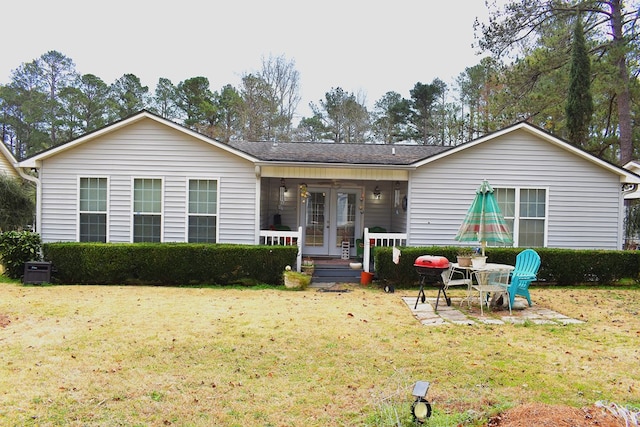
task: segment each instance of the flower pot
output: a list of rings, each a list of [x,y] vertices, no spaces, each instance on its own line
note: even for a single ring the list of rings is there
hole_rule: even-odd
[[[485,256],[476,256],[471,259],[472,265],[475,268],[481,268],[485,266],[487,257]]]
[[[374,275],[373,273],[362,271],[361,274],[361,285],[365,285],[365,286],[372,283],[372,282]]]
[[[471,267],[472,265],[472,257],[470,256],[457,256],[457,262],[460,267]]]

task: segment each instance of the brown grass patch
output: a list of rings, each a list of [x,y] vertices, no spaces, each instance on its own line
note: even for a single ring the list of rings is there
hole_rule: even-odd
[[[561,404],[579,408],[600,400],[638,404],[640,319],[638,289],[533,289],[533,300],[562,313],[585,320],[585,325],[547,326],[490,325],[426,327],[417,322],[400,297],[416,295],[418,291],[399,291],[389,295],[374,287],[350,289],[349,293],[281,290],[95,286],[24,286],[0,283],[0,312],[12,322],[0,330],[0,425],[72,425],[289,426],[293,425],[322,426],[366,425],[389,395],[397,395],[403,412],[411,401],[411,385],[418,380],[432,381],[429,397],[438,415],[472,411],[488,416],[502,406],[533,402]]]

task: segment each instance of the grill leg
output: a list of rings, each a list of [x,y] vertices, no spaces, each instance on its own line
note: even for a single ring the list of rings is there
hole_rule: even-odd
[[[423,274],[421,277],[420,284],[420,288],[419,292],[414,309],[417,309],[418,302],[422,299],[423,304],[424,303],[426,299],[426,296],[424,290],[424,285],[425,277]]]
[[[444,285],[439,287],[438,296],[436,302],[435,311],[437,311],[437,309],[439,301],[440,295],[440,293],[441,291],[445,299],[447,306],[450,306],[451,304],[451,299],[447,296],[446,292]]]

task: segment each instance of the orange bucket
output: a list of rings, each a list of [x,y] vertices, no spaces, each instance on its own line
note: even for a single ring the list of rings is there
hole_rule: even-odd
[[[366,285],[371,284],[374,276],[374,274],[369,272],[363,271],[361,273],[361,285]]]

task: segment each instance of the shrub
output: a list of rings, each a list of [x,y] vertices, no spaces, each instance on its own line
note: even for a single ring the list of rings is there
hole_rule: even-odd
[[[55,267],[55,281],[70,284],[138,284],[161,285],[191,285],[214,284],[219,285],[240,284],[244,285],[267,284],[277,285],[282,284],[282,271],[285,265],[295,263],[298,248],[294,246],[272,246],[216,244],[164,243],[66,243],[47,243],[43,245],[44,258],[52,262]]]
[[[302,290],[306,289],[309,285],[311,281],[311,276],[307,274],[301,273],[294,271],[285,271],[283,274],[284,283],[287,288],[294,289]]]
[[[23,229],[26,225],[32,223],[35,209],[35,197],[32,183],[27,183],[20,179],[0,174],[0,230],[7,231]]]
[[[7,231],[0,234],[0,260],[5,268],[7,276],[14,279],[20,278],[24,272],[24,264],[29,261],[40,261],[41,239],[38,234],[27,231]]]
[[[571,285],[587,283],[600,284],[612,284],[624,278],[629,278],[636,281],[640,280],[640,251],[620,250],[582,250],[547,248],[534,248],[541,257],[541,264],[537,277],[537,283],[543,283],[561,285]],[[458,251],[458,247],[405,247],[401,248],[401,255],[399,264],[394,264],[392,254],[392,247],[377,247],[374,252],[376,273],[379,279],[400,286],[414,286],[418,283],[420,278],[413,265],[416,258],[423,255],[434,255],[443,256],[454,262]],[[486,248],[486,254],[490,263],[508,264],[515,265],[516,257],[524,248],[492,248]]]

